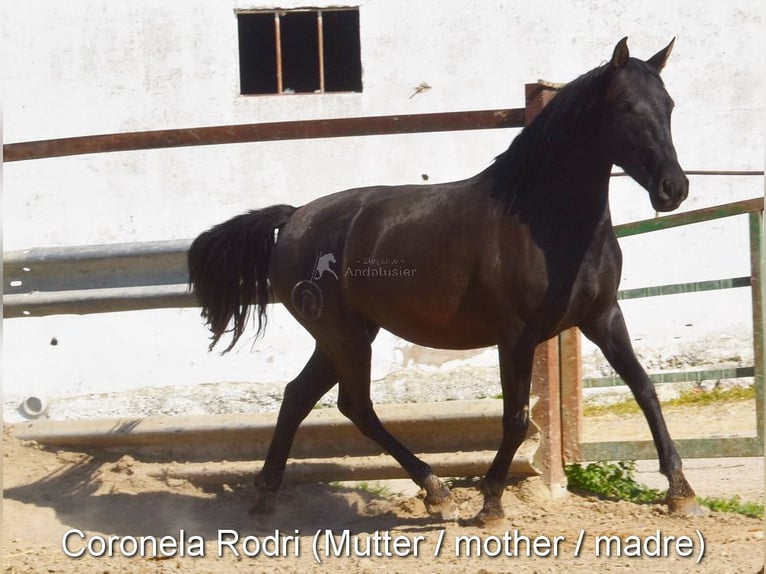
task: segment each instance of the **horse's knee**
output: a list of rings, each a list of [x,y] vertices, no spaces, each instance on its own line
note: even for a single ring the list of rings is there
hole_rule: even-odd
[[[530,421],[528,408],[524,406],[524,408],[516,412],[504,415],[503,420],[503,429],[505,434],[512,436],[526,435]]]

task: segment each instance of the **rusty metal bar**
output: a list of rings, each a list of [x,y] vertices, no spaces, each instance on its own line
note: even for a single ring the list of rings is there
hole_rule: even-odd
[[[535,350],[531,384],[531,393],[538,398],[530,410],[531,425],[539,428],[541,443],[535,455],[535,466],[540,469],[544,481],[554,497],[566,491],[566,476],[564,470],[562,441],[563,433],[561,413],[561,398],[558,338],[554,337],[538,345]]]
[[[491,129],[517,128],[523,125],[524,109],[494,109],[488,110],[326,119],[160,130],[75,137],[5,144],[3,148],[6,162],[85,154],[204,145],[213,145],[268,141],[434,132]]]
[[[571,328],[559,334],[560,388],[560,411],[562,438],[562,455],[565,465],[581,459],[580,444],[582,438],[582,420],[583,414],[582,391],[582,366],[581,335],[578,328]]]
[[[317,12],[318,56],[319,72],[320,92],[325,94],[324,54],[324,45],[323,22],[323,15],[321,10],[317,11]]]

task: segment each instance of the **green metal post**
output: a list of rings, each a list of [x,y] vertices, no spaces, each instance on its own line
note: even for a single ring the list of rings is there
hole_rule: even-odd
[[[753,325],[754,363],[754,385],[756,393],[756,412],[758,437],[763,443],[764,431],[764,420],[763,416],[764,402],[764,319],[763,310],[764,296],[763,271],[764,267],[763,252],[763,211],[753,211],[749,216],[751,263],[751,281]]]

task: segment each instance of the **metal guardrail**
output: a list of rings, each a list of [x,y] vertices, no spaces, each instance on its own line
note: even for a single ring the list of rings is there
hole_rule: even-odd
[[[3,276],[4,286],[3,305],[5,318],[36,317],[57,314],[82,314],[162,308],[194,307],[197,303],[188,289],[186,255],[191,239],[165,241],[30,249],[4,253]],[[763,198],[756,198],[713,208],[708,208],[617,226],[616,231],[620,237],[723,217],[748,213],[763,209]],[[702,282],[679,285],[654,287],[620,292],[622,298],[717,288],[715,284]],[[732,287],[749,285],[749,278],[730,279]]]
[[[5,253],[3,260],[3,276],[4,286],[3,305],[5,318],[62,314],[82,314],[163,308],[193,307],[197,303],[188,289],[186,256],[191,240],[168,241],[46,248],[36,248]]]

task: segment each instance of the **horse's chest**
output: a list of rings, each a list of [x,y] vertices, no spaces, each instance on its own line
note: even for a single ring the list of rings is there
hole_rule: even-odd
[[[613,303],[619,286],[621,271],[621,256],[617,242],[607,241],[593,245],[586,251],[581,264],[568,289],[568,297],[562,297],[568,302],[563,322],[569,326],[579,324],[582,320],[602,312]]]

